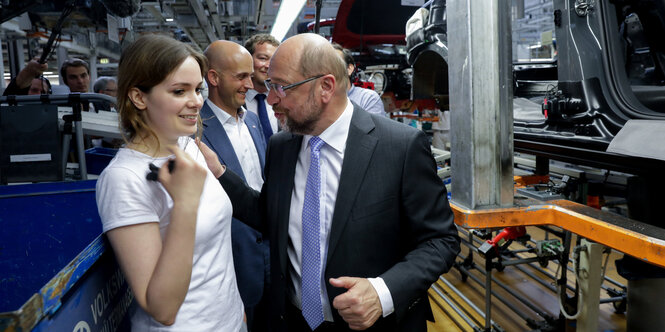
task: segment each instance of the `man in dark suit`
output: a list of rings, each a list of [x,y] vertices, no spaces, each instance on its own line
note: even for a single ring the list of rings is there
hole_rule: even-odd
[[[271,324],[279,331],[337,331],[369,329],[375,331],[426,331],[426,320],[434,320],[426,293],[430,285],[452,266],[459,249],[459,239],[442,181],[438,178],[427,138],[423,132],[383,117],[367,113],[349,101],[346,95],[348,81],[345,64],[326,39],[314,34],[301,34],[287,40],[279,46],[272,59],[268,74],[269,100],[284,131],[271,136],[266,159],[265,182],[260,192],[249,189],[236,174],[226,171],[202,145],[209,166],[231,198],[235,216],[266,233],[271,241]]]
[[[245,94],[252,86],[251,76],[253,72],[253,62],[250,53],[240,45],[229,41],[214,41],[204,52],[208,60],[210,68],[205,75],[209,90],[209,95],[201,110],[203,125],[202,141],[218,154],[219,161],[235,173],[252,188],[259,190],[263,183],[263,169],[265,162],[265,154],[266,142],[257,116],[241,107],[245,101]],[[238,288],[246,310],[248,329],[253,332],[266,330],[267,317],[261,305],[264,289],[269,282],[269,243],[263,240],[262,234],[234,218],[232,224],[232,247]]]

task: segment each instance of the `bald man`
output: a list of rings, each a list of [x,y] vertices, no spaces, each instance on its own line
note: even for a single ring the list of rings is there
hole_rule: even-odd
[[[426,292],[431,284],[452,267],[459,248],[459,239],[442,181],[438,178],[428,139],[423,132],[384,117],[369,113],[352,104],[346,96],[348,81],[345,63],[326,39],[316,34],[300,34],[288,39],[277,48],[269,66],[269,93],[267,98],[284,130],[271,137],[266,158],[265,182],[260,192],[249,187],[232,171],[215,162],[217,158],[207,157],[209,168],[217,176],[232,201],[234,216],[269,234],[271,243],[271,266],[270,311],[273,331],[340,331],[368,329],[374,331],[427,331],[426,320],[434,320]],[[203,145],[204,154],[211,154]]]
[[[215,41],[208,46],[204,53],[209,62],[209,69],[205,76],[210,93],[201,110],[203,125],[202,141],[217,153],[220,162],[233,171],[250,187],[259,191],[263,183],[263,172],[266,143],[258,117],[253,113],[247,112],[243,106],[247,91],[253,87],[251,78],[254,70],[252,56],[244,47],[229,41]],[[267,278],[269,255],[269,243],[264,241],[261,233],[234,219],[232,223],[232,244],[237,283],[246,311],[249,331],[265,331],[267,320],[261,306],[264,289],[268,283]]]

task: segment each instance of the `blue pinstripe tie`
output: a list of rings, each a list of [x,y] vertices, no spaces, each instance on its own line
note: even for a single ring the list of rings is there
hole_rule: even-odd
[[[307,176],[302,217],[302,261],[301,266],[302,312],[303,316],[312,330],[316,329],[324,320],[323,310],[321,300],[321,278],[320,274],[321,270],[320,261],[320,201],[321,187],[320,164],[320,150],[324,143],[319,137],[313,136],[309,142],[311,153],[311,161]]]

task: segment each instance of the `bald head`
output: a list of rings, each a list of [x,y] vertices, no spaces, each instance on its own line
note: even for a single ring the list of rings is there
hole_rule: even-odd
[[[299,72],[305,77],[309,77],[321,74],[332,74],[342,92],[347,90],[348,84],[346,77],[346,66],[343,60],[339,56],[328,40],[318,34],[310,33],[294,35],[282,43],[277,49],[272,59],[275,59],[283,65],[287,66],[286,70]]]
[[[218,40],[209,45],[204,52],[204,54],[208,60],[210,67],[216,69],[233,67],[237,63],[248,57],[251,58],[251,54],[242,46],[234,42],[223,40]]]
[[[251,55],[243,46],[230,41],[220,40],[212,43],[205,49],[204,54],[208,60],[210,68],[206,74],[206,80],[208,84],[209,92],[209,100],[226,112],[235,116],[238,108],[245,103],[245,95],[248,90],[254,88],[251,79],[253,72],[253,60]]]

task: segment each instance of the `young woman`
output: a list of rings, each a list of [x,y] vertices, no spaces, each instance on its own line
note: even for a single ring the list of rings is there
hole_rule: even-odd
[[[113,248],[120,266],[140,307],[131,317],[133,331],[238,331],[242,326],[243,306],[237,289],[232,258],[230,232],[232,208],[228,197],[207,167],[203,156],[191,136],[200,133],[199,111],[202,105],[202,78],[207,69],[206,59],[187,45],[165,36],[150,35],[139,38],[124,51],[119,64],[118,103],[120,122],[127,141],[100,176],[97,185],[97,202],[104,230]],[[147,179],[150,163],[160,167],[156,182]],[[170,172],[168,163],[171,159],[174,166]]]

